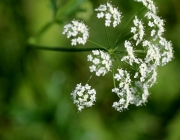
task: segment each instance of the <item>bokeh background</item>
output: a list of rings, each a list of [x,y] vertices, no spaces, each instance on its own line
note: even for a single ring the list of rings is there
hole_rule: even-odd
[[[104,33],[103,21],[97,19],[93,9],[107,2],[104,0],[0,0],[0,140],[179,140],[180,138],[180,0],[156,0],[157,7],[159,7],[159,15],[166,20],[166,27],[165,37],[173,42],[174,54],[175,58],[165,66],[158,69],[158,79],[156,84],[150,89],[151,95],[146,105],[139,107],[130,106],[129,109],[121,113],[116,111],[111,107],[113,102],[118,100],[117,96],[110,91],[113,85],[111,72],[104,77],[93,77],[90,83],[97,91],[97,100],[95,105],[91,108],[87,108],[79,113],[70,96],[71,93],[77,83],[85,83],[91,74],[90,73],[88,67],[90,63],[85,60],[89,52],[65,52],[49,51],[30,49],[28,43],[50,47],[71,47],[70,41],[61,33],[64,25],[73,19],[83,20],[90,28],[90,39],[107,46],[106,37]],[[112,3],[118,7],[123,12],[123,22],[115,29],[109,27],[108,31],[111,43],[115,40],[127,21],[141,6],[132,0],[113,0]],[[86,47],[97,47],[88,42]],[[51,22],[56,18],[56,22]]]

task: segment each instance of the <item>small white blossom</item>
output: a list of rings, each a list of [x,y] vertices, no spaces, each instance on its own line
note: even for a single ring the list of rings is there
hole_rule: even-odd
[[[140,71],[139,69],[141,76],[140,80],[141,82],[145,81],[145,79],[147,75],[148,69],[146,64],[144,63],[142,63],[139,67]]]
[[[84,86],[81,85],[81,83],[79,84],[77,84],[75,90],[71,93],[74,103],[78,108],[79,112],[80,111],[86,107],[91,107],[94,103],[96,100],[96,93],[95,89],[91,89],[91,88],[92,87],[87,84]]]
[[[91,72],[95,72],[96,74],[96,76],[100,76],[100,75],[104,76],[107,72],[111,70],[112,62],[111,58],[109,54],[103,51],[99,50],[94,50],[92,51],[93,55],[91,55],[91,54],[87,56],[87,60],[92,62],[94,64],[89,67],[90,71]]]
[[[154,27],[154,23],[150,21],[148,22],[148,26],[153,27]]]
[[[74,20],[72,22],[64,26],[63,34],[66,34],[67,36],[67,38],[71,38],[71,45],[77,45],[77,43],[82,44],[84,45],[86,42],[89,36],[88,28],[87,27],[84,23]]]
[[[151,32],[151,36],[154,36],[156,34],[156,30],[153,29]]]
[[[139,74],[138,73],[137,71],[134,76],[134,78],[137,78]]]
[[[113,27],[116,27],[121,21],[121,17],[122,17],[120,12],[119,12],[117,8],[115,8],[109,3],[105,4],[107,5],[101,5],[97,8],[94,10],[99,12],[98,14],[97,12],[97,17],[100,18],[104,18],[105,16],[105,26],[109,27],[112,21],[113,23]],[[113,21],[110,20],[114,19],[113,20]]]
[[[97,14],[98,19],[99,18],[103,18],[104,16],[104,14],[105,13],[101,12]]]

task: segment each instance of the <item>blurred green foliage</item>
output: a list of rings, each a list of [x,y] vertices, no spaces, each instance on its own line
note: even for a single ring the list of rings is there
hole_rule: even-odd
[[[151,90],[151,95],[148,102],[145,106],[137,107],[130,107],[129,110],[119,113],[112,108],[112,103],[119,99],[110,91],[113,86],[111,73],[104,77],[93,78],[91,85],[97,89],[97,103],[91,108],[84,109],[80,114],[77,110],[71,99],[70,94],[77,83],[81,82],[85,83],[90,75],[88,68],[89,64],[86,60],[87,52],[71,53],[36,50],[27,49],[27,42],[49,47],[58,46],[70,47],[70,42],[62,33],[63,25],[74,19],[80,19],[85,21],[90,28],[90,39],[105,45],[107,44],[102,25],[102,21],[97,19],[93,9],[106,2],[102,0],[1,0],[0,3],[0,140],[162,140],[176,140],[180,139],[180,135],[179,131],[180,127],[180,40],[179,36],[180,32],[180,0],[157,0],[156,2],[159,9],[159,15],[166,20],[166,30],[165,35],[168,40],[172,40],[175,56],[174,60],[165,66],[159,68],[158,82]],[[123,21],[117,29],[110,28],[108,30],[111,44],[113,43],[126,22],[132,15],[136,11],[140,8],[139,4],[135,5],[133,0],[113,0],[113,5],[116,5],[123,13]],[[86,47],[93,47],[92,44],[87,43]]]

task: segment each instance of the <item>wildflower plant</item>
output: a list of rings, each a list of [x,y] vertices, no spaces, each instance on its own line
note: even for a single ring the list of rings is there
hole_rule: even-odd
[[[71,45],[75,46],[79,44],[85,45],[87,42],[92,43],[98,47],[96,48],[62,48],[58,48],[59,51],[92,51],[92,53],[87,55],[87,59],[90,63],[89,70],[92,74],[87,81],[85,85],[81,84],[77,84],[75,88],[71,93],[72,98],[79,111],[80,111],[86,107],[90,107],[95,104],[96,98],[96,90],[92,88],[89,84],[89,82],[94,75],[99,77],[104,76],[109,72],[111,72],[113,76],[112,76],[114,87],[112,87],[112,93],[117,95],[117,101],[112,102],[112,107],[116,110],[120,112],[127,109],[131,103],[137,106],[142,105],[146,103],[150,94],[149,90],[156,82],[158,73],[157,72],[157,67],[165,65],[173,59],[173,50],[171,41],[169,41],[163,36],[165,31],[164,27],[165,21],[161,17],[157,15],[157,8],[153,0],[134,0],[134,2],[141,3],[142,7],[129,19],[125,25],[125,26],[120,24],[123,19],[123,13],[116,7],[112,5],[112,3],[108,2],[105,4],[101,4],[99,7],[95,8],[95,12],[98,19],[104,21],[103,23],[105,28],[108,45],[107,46],[103,46],[91,40],[89,40],[90,28],[81,21],[73,19],[69,24],[67,24],[64,26],[62,34],[66,35],[71,41]],[[111,27],[116,28],[118,25],[123,27],[121,31],[114,44],[115,45],[110,45],[108,35],[107,28]],[[124,33],[124,29],[128,27],[129,23],[131,26],[128,33]],[[143,17],[138,15],[139,13],[144,14]]]
[[[107,72],[112,72],[113,74],[114,87],[112,88],[112,92],[116,94],[119,99],[112,104],[113,108],[120,112],[128,108],[129,105],[132,104],[139,106],[146,103],[149,96],[150,95],[149,90],[156,82],[157,74],[157,70],[158,66],[163,66],[173,59],[173,51],[171,42],[166,40],[163,36],[164,30],[164,20],[160,18],[157,14],[157,8],[153,0],[135,0],[135,2],[142,3],[143,7],[139,11],[145,11],[144,17],[142,19],[138,17],[138,12],[133,15],[124,28],[131,22],[132,26],[129,30],[131,36],[127,39],[122,41],[121,38],[123,32],[122,30],[120,34],[113,46],[103,46],[95,42],[88,40],[89,34],[89,28],[82,22],[74,20],[69,24],[65,25],[63,33],[67,35],[67,38],[71,38],[72,45],[77,45],[77,43],[85,45],[86,42],[90,42],[100,47],[100,49],[92,50],[92,54],[87,55],[87,61],[93,62],[91,66],[89,66],[89,70],[97,76],[105,76]],[[71,94],[75,104],[77,105],[79,112],[86,107],[90,107],[94,104],[96,97],[95,98],[96,93],[94,89],[90,90],[88,83],[92,77],[92,75],[85,86],[78,84],[75,89]],[[106,4],[101,5],[94,10],[97,14],[97,18],[104,20],[105,29],[111,26],[116,27],[121,23],[122,17],[122,13],[115,7],[111,3],[107,2]],[[123,46],[118,44],[121,39],[122,42]],[[124,69],[123,67],[123,63],[127,65]],[[132,69],[128,71],[127,66]]]

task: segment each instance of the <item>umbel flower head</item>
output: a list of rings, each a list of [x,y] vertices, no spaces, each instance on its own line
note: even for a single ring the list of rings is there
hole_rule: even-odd
[[[73,98],[74,102],[78,108],[79,112],[80,111],[83,109],[85,108],[83,107],[91,107],[94,103],[96,100],[96,93],[95,89],[91,89],[91,88],[92,87],[87,84],[84,86],[81,85],[81,83],[79,84],[77,84],[75,89],[71,94]]]
[[[77,43],[82,44],[84,45],[86,42],[89,36],[89,34],[87,26],[83,23],[76,20],[73,20],[72,23],[70,23],[64,26],[63,34],[66,34],[67,36],[67,38],[71,38],[71,45],[76,45]]]
[[[93,55],[90,54],[87,56],[87,60],[92,62],[93,64],[93,65],[89,67],[91,73],[92,72],[96,72],[97,77],[98,76],[102,75],[103,76],[109,71],[111,70],[112,62],[111,58],[109,54],[103,51],[99,50],[94,50],[92,51]]]
[[[94,10],[98,12],[97,15],[98,18],[105,18],[105,26],[110,26],[110,25],[113,19],[113,27],[115,27],[121,22],[121,18],[122,18],[121,14],[118,10],[118,9],[113,7],[110,3],[105,4],[107,5],[101,5],[96,9]]]
[[[114,46],[103,46],[99,44],[89,40],[88,41],[97,45],[102,48],[96,50],[92,50],[92,54],[87,55],[87,60],[93,64],[89,66],[90,72],[95,73],[96,76],[105,76],[109,72],[113,72],[113,78],[114,88],[112,88],[112,92],[118,96],[119,100],[113,103],[112,107],[120,112],[127,109],[131,103],[137,106],[145,104],[150,94],[149,90],[156,82],[158,73],[156,69],[160,66],[163,66],[169,62],[173,59],[173,52],[172,43],[164,38],[163,35],[165,31],[164,26],[164,20],[160,18],[157,14],[157,8],[152,0],[135,0],[135,2],[140,2],[144,7],[138,11],[145,10],[144,18],[140,18],[137,14],[131,17],[132,21],[130,20],[127,22],[132,24],[129,30],[131,36],[123,40],[121,37],[122,32],[120,32],[120,35],[117,39]],[[77,106],[79,111],[86,107],[90,107],[94,104],[96,91],[94,89],[90,89],[90,86],[87,84],[83,86],[79,83],[71,94],[73,98],[74,102]],[[63,34],[67,34],[67,38],[72,38],[72,45],[80,44],[84,44],[89,36],[87,26],[80,22],[74,20],[71,24],[66,25],[64,28]],[[121,12],[118,11],[118,8],[115,8],[109,3],[101,5],[94,10],[97,12],[97,18],[105,18],[105,28],[111,26],[116,27],[121,21]],[[117,44],[121,41],[122,46]],[[87,83],[89,82],[92,77],[91,76]],[[106,35],[107,39],[108,41],[108,35]],[[122,67],[126,64],[125,68]]]

